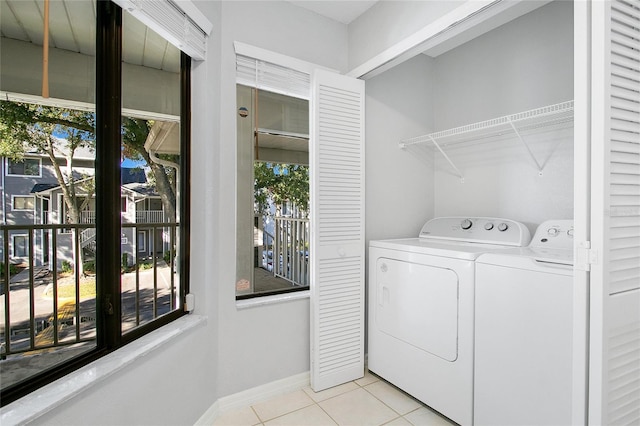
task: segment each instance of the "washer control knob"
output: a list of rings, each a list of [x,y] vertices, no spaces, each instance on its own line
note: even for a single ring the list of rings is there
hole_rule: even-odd
[[[502,232],[506,231],[509,227],[506,223],[500,223],[498,226],[498,230]]]
[[[559,232],[559,229],[557,228],[549,228],[547,232],[549,236],[557,236]]]
[[[571,228],[567,231],[567,235],[570,237],[573,237],[574,233],[574,229],[572,228]]]
[[[494,228],[494,224],[490,222],[489,222],[484,225],[484,229],[488,231],[492,230]]]
[[[465,230],[470,229],[473,225],[471,221],[472,220],[466,219],[461,222],[461,228]]]

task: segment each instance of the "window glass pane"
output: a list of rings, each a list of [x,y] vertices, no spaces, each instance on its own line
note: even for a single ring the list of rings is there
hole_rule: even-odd
[[[2,290],[0,297],[0,383],[3,391],[41,372],[95,348],[96,344],[96,293],[94,263],[98,249],[95,244],[93,171],[94,167],[95,11],[93,2],[54,2],[50,3],[50,34],[48,50],[49,70],[43,69],[43,20],[32,17],[42,17],[42,2],[14,2],[10,11],[2,1],[2,29],[0,41],[0,88],[4,94],[0,101],[1,157],[7,168],[4,179],[2,211],[6,212],[6,225],[0,226]],[[43,96],[43,80],[48,82],[49,98]],[[64,120],[68,125],[50,124]],[[11,212],[11,202],[14,209],[24,211]],[[3,250],[7,241],[9,250]]]
[[[178,181],[180,156],[179,124],[180,120],[180,51],[128,13],[123,12],[123,119],[122,151],[125,157],[121,165],[122,179],[121,193],[127,207],[122,209],[122,241],[121,250],[122,272],[122,328],[125,333],[181,307],[179,278],[177,264],[180,260],[177,237],[179,233],[178,209],[179,203]]]
[[[40,160],[31,158],[24,158],[16,160],[9,158],[8,161],[8,167],[7,174],[10,175],[38,176],[40,173]]]
[[[306,289],[309,285],[309,142],[308,101],[245,86],[237,85],[237,92],[237,156],[238,160],[237,169],[237,269],[236,296],[242,298]]]
[[[34,201],[34,197],[33,197],[14,196],[13,209],[16,210],[33,210],[35,205]]]

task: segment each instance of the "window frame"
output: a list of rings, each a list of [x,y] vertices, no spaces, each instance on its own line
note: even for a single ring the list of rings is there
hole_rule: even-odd
[[[13,177],[28,177],[33,178],[38,177],[42,177],[42,159],[37,157],[26,157],[21,161],[14,161],[9,158],[6,159],[6,171],[5,175]],[[23,173],[21,174],[15,173],[11,173],[11,168],[12,164],[17,164],[21,163],[24,164],[28,160],[33,160],[38,161],[38,174],[27,174]],[[26,171],[26,167],[24,170]]]
[[[29,235],[27,234],[12,234],[11,237],[12,241],[11,252],[11,256],[14,258],[25,258],[29,256]],[[26,253],[23,255],[18,255],[16,252],[16,244],[15,242],[16,238],[22,238],[26,239],[26,245],[25,243],[26,249],[25,247]]]
[[[34,196],[26,195],[12,195],[11,198],[11,205],[12,211],[21,212],[35,212],[36,205]],[[32,201],[33,206],[30,208],[16,208],[15,204],[15,200],[18,198],[31,199]]]
[[[96,199],[96,239],[101,248],[100,262],[96,262],[96,347],[76,357],[61,363],[52,368],[35,374],[28,379],[1,390],[0,406],[4,406],[70,373],[187,314],[181,307],[123,334],[120,288],[120,277],[121,223],[120,146],[100,141],[120,140],[122,85],[122,9],[111,1],[98,1],[96,13],[96,54],[95,58],[96,104],[96,193],[100,194]],[[189,291],[190,237],[190,154],[191,58],[181,50],[180,73],[180,194],[179,203],[176,207],[180,220],[178,227],[180,262],[178,263],[180,300],[184,300]]]
[[[137,233],[137,239],[136,244],[138,253],[143,253],[147,251],[147,231],[145,230],[138,230]],[[141,242],[142,240],[142,244],[138,244]]]

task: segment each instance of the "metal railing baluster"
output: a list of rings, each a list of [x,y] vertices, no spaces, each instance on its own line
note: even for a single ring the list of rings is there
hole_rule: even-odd
[[[157,229],[154,225],[152,228],[151,241],[151,248],[153,267],[153,319],[157,318],[158,314],[158,308],[157,303],[158,293],[157,278],[158,280],[157,271],[157,257],[155,251],[156,235]]]
[[[53,268],[52,267],[53,275],[52,273],[53,307],[53,325],[54,345],[58,344],[59,335],[58,328],[59,330],[58,308],[59,310],[58,301],[58,290],[57,267],[57,232],[53,228],[51,242],[52,240],[52,257],[51,255]]]
[[[4,256],[4,286],[5,322],[5,355],[11,353],[11,326],[10,303],[10,267],[9,244],[9,233],[8,229],[3,229],[3,240],[4,246],[3,250]]]
[[[29,276],[29,297],[30,319],[29,323],[30,325],[29,336],[30,344],[30,348],[35,348],[35,336],[36,332],[35,311],[35,297],[34,278],[33,265],[34,267],[33,250],[34,245],[33,242],[33,230],[29,229],[28,239],[29,247],[28,254]]]

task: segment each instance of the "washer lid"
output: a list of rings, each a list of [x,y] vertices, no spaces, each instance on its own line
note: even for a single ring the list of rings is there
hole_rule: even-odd
[[[532,247],[519,248],[484,254],[477,259],[476,264],[486,264],[510,268],[557,273],[569,275],[573,274],[573,250],[559,249],[552,249]]]

